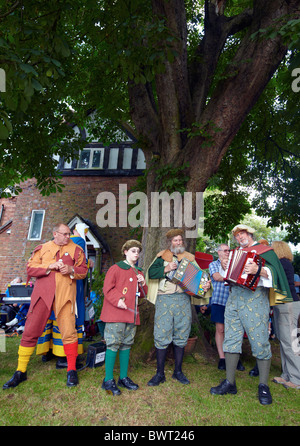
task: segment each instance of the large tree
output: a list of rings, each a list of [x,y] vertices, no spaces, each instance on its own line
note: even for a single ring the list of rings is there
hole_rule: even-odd
[[[209,196],[206,207],[213,218],[213,224],[207,225],[209,233],[215,237],[224,236],[228,230],[250,207],[238,187],[239,182],[249,185],[260,179],[262,202],[256,203],[263,215],[272,215],[277,224],[288,221],[295,230],[295,211],[299,215],[298,204],[286,213],[283,199],[280,212],[265,204],[265,196],[278,192],[278,183],[281,178],[281,196],[288,193],[290,206],[295,202],[294,194],[299,186],[295,179],[300,166],[295,155],[300,155],[296,130],[296,113],[291,114],[292,80],[287,68],[290,60],[289,45],[299,41],[299,0],[246,0],[242,1],[210,0],[203,1],[183,0],[99,0],[67,1],[55,0],[50,3],[34,0],[9,2],[0,10],[1,30],[1,64],[7,71],[7,92],[2,95],[2,161],[3,179],[10,177],[11,183],[35,175],[41,189],[51,191],[55,185],[55,170],[51,161],[52,154],[60,153],[70,158],[81,144],[70,143],[70,128],[60,122],[62,116],[83,125],[88,110],[97,110],[102,127],[93,122],[93,131],[103,139],[112,122],[125,126],[135,135],[146,156],[147,166],[146,187],[147,195],[159,190],[203,192],[208,185],[219,188],[223,193]],[[147,265],[162,241],[163,228],[149,228],[144,232],[147,257]],[[50,190],[45,179],[50,175],[52,179]],[[10,128],[9,119],[14,128],[9,136],[5,134]],[[269,91],[269,96],[263,94],[269,88],[271,78],[274,82]],[[74,109],[71,119],[69,105]],[[32,150],[38,144],[39,152]],[[189,248],[195,248],[193,239]]]

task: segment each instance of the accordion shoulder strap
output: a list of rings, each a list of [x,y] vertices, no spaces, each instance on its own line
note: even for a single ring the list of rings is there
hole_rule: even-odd
[[[257,244],[246,248],[243,248],[243,251],[251,252],[254,251],[259,255],[274,249],[269,246],[268,246],[261,244]]]

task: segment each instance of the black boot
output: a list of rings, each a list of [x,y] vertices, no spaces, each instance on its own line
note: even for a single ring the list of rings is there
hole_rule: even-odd
[[[67,358],[65,357],[58,357],[56,364],[56,369],[61,369],[66,368],[68,367]],[[80,369],[84,366],[83,365],[79,360],[77,357],[76,362],[76,370]]]
[[[73,387],[78,385],[78,380],[77,371],[73,370],[71,370],[67,372],[67,386],[69,387]]]
[[[177,379],[180,383],[185,384],[189,384],[190,382],[183,373],[182,370],[182,365],[184,353],[184,347],[180,347],[173,344],[174,357],[175,361],[175,369],[172,378]]]
[[[167,353],[167,348],[165,349],[156,349],[157,367],[157,373],[151,379],[147,384],[149,385],[147,386],[157,386],[161,383],[165,382],[166,380],[164,372],[165,361]]]
[[[250,370],[249,373],[250,376],[255,377],[259,376],[259,372],[257,362],[256,363],[253,369]]]
[[[42,356],[42,362],[47,362],[56,357],[55,356],[54,353],[53,355],[51,348],[46,354]]]
[[[239,359],[236,369],[239,371],[244,371],[245,369],[245,368],[240,360]]]
[[[15,387],[19,385],[19,384],[27,379],[27,372],[16,371],[11,379],[3,385],[3,390],[7,389],[11,387]]]

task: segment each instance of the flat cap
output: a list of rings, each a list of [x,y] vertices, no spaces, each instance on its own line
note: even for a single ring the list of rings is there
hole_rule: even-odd
[[[184,233],[184,231],[183,230],[178,228],[178,229],[175,228],[170,230],[166,233],[166,237],[169,239],[173,239],[172,238],[177,236],[179,235],[183,237]]]
[[[121,249],[121,253],[124,254],[125,249],[127,252],[130,248],[135,247],[139,248],[140,251],[142,251],[142,245],[139,241],[135,240],[131,239],[133,240],[127,240],[123,245]]]
[[[252,228],[247,225],[239,224],[232,229],[232,233],[234,236],[239,232],[243,230],[247,231],[248,233],[253,234],[255,231],[256,230]]]

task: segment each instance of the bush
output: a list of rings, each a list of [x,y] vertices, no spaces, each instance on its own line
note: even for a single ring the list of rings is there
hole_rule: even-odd
[[[104,273],[100,273],[100,272],[96,270],[94,271],[93,272],[93,278],[92,282],[91,289],[95,294],[96,295],[96,299],[93,304],[94,304],[95,316],[95,320],[99,320],[103,304],[104,296],[103,291],[103,287],[105,275]]]

